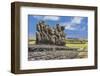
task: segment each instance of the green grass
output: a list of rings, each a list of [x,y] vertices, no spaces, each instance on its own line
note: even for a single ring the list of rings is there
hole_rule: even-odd
[[[82,49],[87,48],[88,44],[87,42],[83,43],[74,43],[70,42],[72,43],[66,43],[66,45],[65,46],[73,48],[84,48]],[[37,40],[30,39],[28,43],[31,44],[35,44],[35,41]],[[68,40],[67,39],[67,41],[68,41]]]
[[[74,44],[70,43],[72,44],[66,44],[66,46],[70,47],[81,48],[87,47],[87,43],[83,44]]]
[[[27,43],[29,44],[35,44],[35,40],[32,40]]]

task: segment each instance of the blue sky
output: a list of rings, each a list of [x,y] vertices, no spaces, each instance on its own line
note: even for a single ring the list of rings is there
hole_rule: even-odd
[[[65,26],[65,31],[64,31],[66,35],[67,38],[78,38],[87,39],[88,35],[88,17],[73,16],[54,16],[40,15],[28,15],[28,33],[29,37],[35,37],[36,31],[36,25],[40,20],[44,20],[47,25],[48,23],[50,27],[54,27],[55,25],[59,23],[61,26]]]

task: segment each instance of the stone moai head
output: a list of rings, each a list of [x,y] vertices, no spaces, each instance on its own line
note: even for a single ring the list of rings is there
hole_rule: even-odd
[[[38,24],[44,24],[46,22],[42,20],[38,22],[40,23]]]
[[[65,26],[61,26],[61,30],[64,31],[65,30]]]
[[[40,21],[39,23],[41,31],[41,32],[44,31],[45,26],[45,22],[44,21]]]

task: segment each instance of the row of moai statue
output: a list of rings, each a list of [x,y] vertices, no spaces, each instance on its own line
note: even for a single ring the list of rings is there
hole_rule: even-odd
[[[60,24],[56,24],[56,27],[52,27],[52,28],[48,26],[50,25],[45,24],[45,22],[44,21],[40,21],[37,25],[36,39],[36,44],[47,44],[52,45],[50,44],[54,45],[58,45],[63,46],[66,44],[65,38],[65,34],[64,31],[65,27],[63,26],[58,25]]]

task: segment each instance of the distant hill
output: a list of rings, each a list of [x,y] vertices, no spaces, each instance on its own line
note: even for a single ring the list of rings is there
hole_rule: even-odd
[[[36,38],[34,37],[29,37],[28,40],[31,41],[36,40]]]
[[[71,40],[86,40],[87,42],[87,39],[85,38],[69,38],[69,37],[66,39]]]

